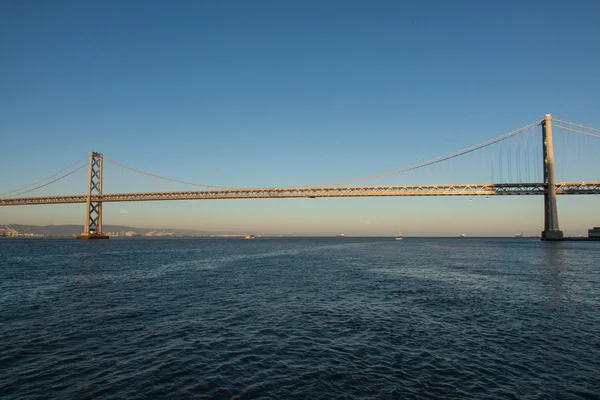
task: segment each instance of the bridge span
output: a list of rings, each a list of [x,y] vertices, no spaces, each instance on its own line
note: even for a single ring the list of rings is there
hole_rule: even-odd
[[[317,198],[340,197],[433,196],[486,196],[509,195],[544,195],[547,190],[547,185],[540,183],[518,184],[470,184],[436,185],[382,186],[329,187],[289,188],[257,188],[191,191],[125,193],[95,194],[90,197],[91,202],[121,202],[193,200],[244,199],[285,198]],[[0,206],[85,203],[89,200],[87,195],[64,195],[56,196],[0,199]],[[600,194],[600,182],[556,182],[555,187],[556,195],[593,194]]]
[[[581,162],[583,150],[594,146],[586,141],[600,139],[600,129],[594,128],[559,120],[555,126],[571,134],[576,133],[585,140],[578,146],[572,146],[570,136],[565,147],[575,150],[566,164],[575,166],[576,179],[585,171],[595,171],[599,172],[594,180],[585,182],[566,178],[557,183],[555,177],[552,128],[554,119],[548,113],[543,119],[490,140],[438,158],[402,168],[334,183],[297,187],[257,188],[236,188],[213,186],[180,181],[144,172],[107,159],[110,163],[150,177],[198,187],[203,190],[171,191],[149,191],[129,192],[130,187],[115,193],[103,193],[103,171],[104,155],[94,152],[89,154],[86,194],[27,197],[20,196],[58,181],[86,167],[85,163],[68,173],[70,168],[85,162],[85,158],[40,181],[0,195],[0,206],[82,203],[86,203],[84,231],[80,238],[87,239],[109,238],[102,232],[102,204],[110,202],[130,202],[190,200],[289,198],[445,196],[490,196],[541,195],[544,200],[544,228],[541,235],[542,240],[560,240],[564,236],[559,227],[556,195],[581,195],[600,194],[600,154],[593,157],[586,167]],[[461,176],[467,182],[476,180],[467,178],[484,170],[483,165],[490,165],[492,180],[499,183],[466,184],[462,183],[439,183],[400,185],[381,185],[383,178],[431,168],[435,178],[435,173],[449,171],[451,175],[458,156],[467,161],[464,165],[466,173]],[[541,134],[532,140],[536,153],[528,153],[528,132],[541,127]],[[518,183],[511,182],[510,175],[516,171]],[[365,181],[377,182],[377,185],[363,185]],[[528,178],[541,170],[539,177]],[[516,147],[512,147],[511,140],[516,141]],[[530,160],[536,160],[533,168]]]

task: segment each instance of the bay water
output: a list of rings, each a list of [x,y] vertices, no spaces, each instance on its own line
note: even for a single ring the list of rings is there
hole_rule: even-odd
[[[0,239],[0,399],[37,399],[270,398],[274,399],[391,398],[600,398],[600,242],[549,243],[531,239],[457,238],[344,238],[329,238],[115,238],[105,241],[79,241],[71,239]]]

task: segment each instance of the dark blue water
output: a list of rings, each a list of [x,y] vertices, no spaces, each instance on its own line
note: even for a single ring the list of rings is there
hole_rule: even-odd
[[[550,243],[524,239],[406,239],[400,243],[391,238],[271,239],[259,238],[252,241],[236,239],[131,239],[90,242],[71,240],[0,240],[0,397],[8,399],[49,398],[74,399],[123,398],[311,398],[598,398],[600,394],[600,242]]]

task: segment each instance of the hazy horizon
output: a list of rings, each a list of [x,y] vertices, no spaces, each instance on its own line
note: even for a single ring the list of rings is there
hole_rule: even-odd
[[[538,236],[543,228],[543,198],[538,196],[475,196],[471,198],[466,197],[374,198],[225,200],[198,200],[165,202],[181,210],[184,206],[190,214],[185,223],[178,218],[170,219],[169,214],[153,214],[152,205],[161,209],[158,204],[148,203],[134,204],[138,207],[130,207],[125,203],[104,203],[104,224],[163,229],[189,229],[226,232],[269,233],[290,235],[331,236],[341,233],[356,236],[393,236],[399,231],[408,236],[457,236],[462,233],[471,236],[510,236],[520,232],[525,236]],[[0,216],[0,220],[8,224],[45,225],[83,225],[84,204],[4,207],[4,210],[14,210],[19,212]],[[591,218],[586,211],[594,207],[595,196],[558,196],[558,203],[561,228],[567,236],[587,235],[587,229],[600,225],[600,218]],[[211,213],[210,206],[219,207],[218,202],[225,202],[232,206],[230,212]],[[37,207],[48,223],[41,224],[37,213],[26,212]],[[396,203],[399,212],[387,216],[390,203]],[[280,208],[268,208],[271,202],[280,203]],[[500,215],[498,209],[508,209],[509,215]],[[285,209],[297,211],[295,215]],[[383,203],[383,207],[378,207],[377,202]],[[233,208],[239,202],[241,207]],[[468,209],[462,206],[468,202]],[[197,209],[204,206],[204,210]]]

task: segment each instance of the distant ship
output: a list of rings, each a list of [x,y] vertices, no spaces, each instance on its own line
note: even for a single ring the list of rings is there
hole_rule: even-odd
[[[342,234],[336,234],[335,237],[344,237],[345,236],[344,233],[340,233]]]
[[[460,236],[460,238],[464,238],[467,236],[463,233],[461,233]]]
[[[522,236],[522,233],[518,233],[513,236],[516,238],[522,238],[523,234]]]
[[[403,236],[401,232],[399,232],[397,236],[396,235],[395,240],[403,240]]]
[[[245,238],[247,240],[255,239],[255,236],[253,235],[246,235]]]

